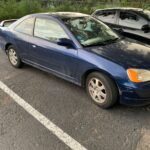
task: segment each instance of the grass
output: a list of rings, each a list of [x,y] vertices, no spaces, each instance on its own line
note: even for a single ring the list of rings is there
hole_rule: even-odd
[[[120,4],[112,3],[114,4],[108,3],[100,3],[95,2],[95,3],[90,0],[86,3],[81,3],[73,1],[65,0],[58,4],[55,0],[53,4],[49,5],[49,7],[42,7],[41,3],[39,1],[41,0],[21,0],[18,2],[15,1],[17,0],[0,0],[0,7],[1,5],[0,14],[0,20],[10,19],[14,18],[19,18],[25,15],[33,13],[42,12],[48,12],[67,11],[73,11],[85,13],[90,14],[96,9],[104,8],[109,7],[115,7],[119,6],[130,7],[128,6],[135,7],[141,7],[146,8],[150,10],[150,5],[136,2],[128,3],[125,1],[124,1]]]
[[[41,5],[37,2],[39,1],[33,0],[34,1],[24,0],[19,1],[21,2],[16,2],[16,0],[12,0],[4,1],[6,0],[1,0],[0,3],[1,8],[0,11],[0,20],[8,19],[13,18],[19,18],[27,14],[38,12],[41,12],[42,10]]]

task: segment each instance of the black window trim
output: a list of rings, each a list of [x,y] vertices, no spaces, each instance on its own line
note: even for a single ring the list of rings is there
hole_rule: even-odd
[[[120,14],[122,12],[130,13],[135,15],[141,18],[143,18],[147,23],[148,21],[146,19],[137,13],[131,10],[124,10],[120,9],[119,11],[118,9],[118,18],[117,22],[118,26],[127,27],[125,28],[133,29],[137,30],[137,28],[130,27],[122,25],[119,24]]]
[[[99,10],[95,11],[94,16],[95,17],[97,18],[99,16],[95,14],[101,12],[103,13],[104,12],[111,12],[109,11],[115,12],[115,16],[114,23],[112,23],[104,22],[107,24],[111,24],[116,25],[117,24],[118,10],[116,9],[101,9],[103,10]]]
[[[99,10],[96,10],[94,14],[95,15],[97,14],[95,13],[103,12],[116,11],[118,10],[115,9],[103,9]]]

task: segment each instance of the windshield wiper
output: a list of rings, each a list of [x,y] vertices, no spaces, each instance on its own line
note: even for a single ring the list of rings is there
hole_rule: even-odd
[[[107,44],[108,43],[103,42],[99,42],[101,43],[97,43],[88,45],[83,45],[81,46],[86,47],[99,46],[103,46]]]
[[[121,38],[116,37],[118,38],[110,39],[107,40],[103,42],[107,43],[105,44],[112,43],[113,43],[119,40]]]
[[[101,42],[88,45],[82,45],[85,47],[100,46],[104,46],[108,44],[113,43],[120,39],[121,38],[113,38],[115,39],[111,39]]]

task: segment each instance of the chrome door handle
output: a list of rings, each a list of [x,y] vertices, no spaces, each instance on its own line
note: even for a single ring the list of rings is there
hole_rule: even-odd
[[[36,45],[32,45],[33,49],[34,48],[38,47]]]

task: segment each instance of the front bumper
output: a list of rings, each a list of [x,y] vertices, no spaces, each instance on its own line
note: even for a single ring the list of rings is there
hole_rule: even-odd
[[[141,106],[150,104],[150,82],[145,82],[147,83],[133,84],[129,85],[131,86],[124,86],[120,91],[120,103],[123,104],[133,106]]]

